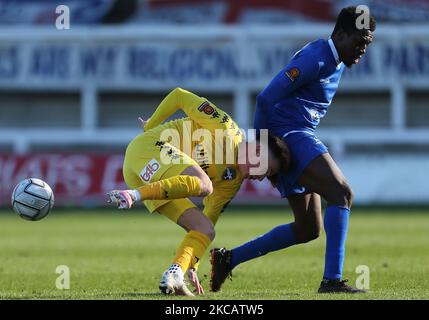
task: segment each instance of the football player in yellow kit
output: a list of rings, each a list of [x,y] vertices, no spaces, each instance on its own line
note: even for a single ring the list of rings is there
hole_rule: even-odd
[[[185,229],[187,233],[177,250],[171,266],[163,275],[159,287],[163,294],[193,295],[184,282],[184,273],[188,273],[189,279],[199,295],[204,292],[198,280],[196,272],[199,261],[215,237],[214,226],[222,212],[238,191],[244,178],[261,180],[267,177],[273,179],[280,170],[286,170],[289,165],[289,151],[283,140],[267,135],[265,141],[245,142],[243,133],[229,115],[204,98],[178,87],[167,95],[147,122],[141,119],[145,131],[133,139],[127,148],[123,166],[123,175],[129,190],[114,190],[108,193],[109,202],[117,205],[119,209],[128,209],[137,201],[142,201],[150,212],[158,212]],[[162,123],[179,109],[183,110],[189,117]],[[202,211],[187,197],[204,197]]]

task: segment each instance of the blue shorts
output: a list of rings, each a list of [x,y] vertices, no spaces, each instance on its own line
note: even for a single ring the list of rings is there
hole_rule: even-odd
[[[287,173],[279,173],[277,187],[282,197],[287,197],[296,194],[303,194],[308,192],[305,188],[297,184],[297,180],[302,174],[304,170],[313,159],[320,155],[328,152],[327,148],[314,134],[307,132],[293,132],[282,138],[287,143],[291,156],[291,165]]]

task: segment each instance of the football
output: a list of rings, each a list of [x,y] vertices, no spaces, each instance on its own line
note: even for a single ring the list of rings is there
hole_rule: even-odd
[[[54,195],[50,186],[45,182],[40,179],[34,178],[29,178],[22,181],[14,188],[11,199],[13,209],[22,219],[34,221],[40,220],[48,215],[54,204]]]

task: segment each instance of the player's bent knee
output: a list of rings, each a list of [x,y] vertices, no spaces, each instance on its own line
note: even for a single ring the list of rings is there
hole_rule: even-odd
[[[351,207],[354,195],[352,190],[350,186],[346,183],[345,182],[342,186],[341,191],[341,199],[343,203],[343,205],[349,208]]]
[[[350,186],[348,185],[347,184],[348,189],[347,194],[347,198],[349,205],[350,208],[354,199],[354,193]]]
[[[213,186],[211,181],[207,174],[198,166],[191,166],[187,168],[181,173],[181,175],[185,175],[192,176],[198,179],[199,181],[199,192],[197,196],[204,197],[210,195],[213,191]]]
[[[321,229],[317,226],[312,227],[308,227],[296,225],[294,229],[296,241],[299,243],[306,243],[316,239],[320,236]]]
[[[307,242],[315,240],[318,238],[319,238],[320,234],[320,229],[315,229],[308,233],[307,238]]]
[[[328,205],[336,205],[349,208],[351,207],[354,195],[352,190],[350,186],[345,182],[343,182],[333,189],[331,193],[328,195],[327,199]]]
[[[297,238],[297,241],[300,243],[307,243],[311,241],[316,240],[320,235],[320,231],[315,231],[313,232],[308,232],[301,235]]]

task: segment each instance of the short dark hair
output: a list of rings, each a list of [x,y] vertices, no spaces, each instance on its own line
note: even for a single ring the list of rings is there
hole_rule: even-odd
[[[342,9],[338,16],[332,35],[336,34],[337,32],[341,30],[348,34],[356,32],[366,32],[369,30],[363,29],[358,29],[356,26],[356,22],[357,18],[362,14],[356,12],[356,6],[350,6]],[[374,32],[376,28],[376,21],[374,16],[370,15],[369,31]]]

